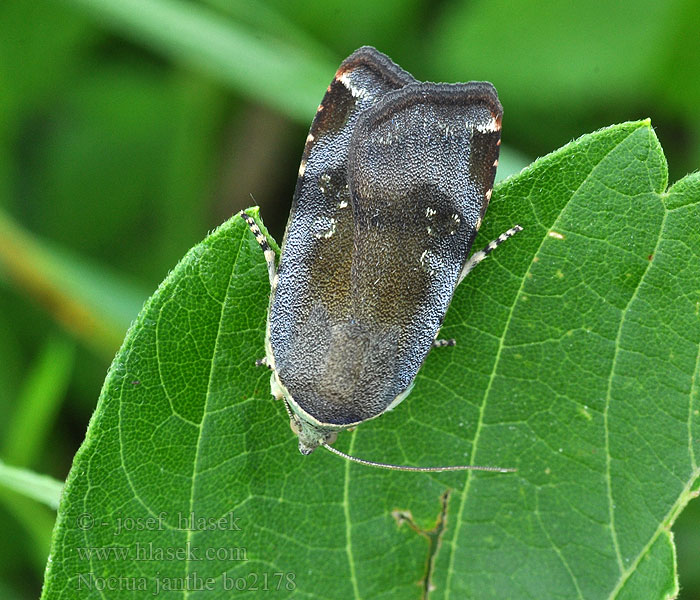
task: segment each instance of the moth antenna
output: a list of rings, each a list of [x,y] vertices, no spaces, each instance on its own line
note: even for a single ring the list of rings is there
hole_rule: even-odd
[[[345,459],[367,466],[392,470],[419,472],[433,472],[456,471],[472,470],[498,472],[502,473],[515,472],[515,468],[505,468],[486,466],[455,466],[433,467],[419,467],[396,465],[376,462],[367,460],[352,456],[336,449],[324,442],[320,444],[331,452]]]
[[[519,225],[515,225],[515,226],[503,233],[497,238],[489,243],[486,247],[479,251],[472,254],[465,264],[459,277],[458,284],[462,282],[462,281],[471,270],[484,259],[501,244],[514,235],[523,230],[523,228]]]
[[[270,246],[265,236],[262,232],[253,218],[248,215],[242,210],[239,214],[246,222],[250,230],[253,234],[257,242],[263,251],[267,265],[270,284],[274,289],[275,283],[275,279],[277,272],[275,262],[275,252]]]
[[[293,412],[286,399],[282,398],[286,411],[290,419],[290,421],[298,422],[298,418],[296,416]]]

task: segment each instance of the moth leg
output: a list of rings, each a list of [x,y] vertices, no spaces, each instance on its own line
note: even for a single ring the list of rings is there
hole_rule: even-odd
[[[524,229],[519,225],[515,225],[515,226],[503,233],[497,238],[489,243],[484,249],[474,253],[471,255],[465,264],[459,278],[458,285],[474,267],[484,259],[496,248],[502,243]]]
[[[267,357],[264,357],[264,358],[256,360],[255,362],[255,366],[258,367],[263,366],[271,370],[272,370],[272,368],[268,362]]]
[[[285,396],[283,391],[276,382],[274,372],[271,378],[271,392],[274,398],[283,402],[286,411],[290,420],[290,427],[297,436],[303,427],[299,419],[294,413],[289,404]]]
[[[452,338],[453,339],[435,339],[433,342],[432,346],[438,348],[438,347],[442,347],[455,346],[456,344],[456,340]]]
[[[238,214],[245,220],[259,245],[262,248],[267,265],[270,283],[274,288],[274,281],[276,276],[275,253],[270,246],[267,240],[257,224],[252,217],[251,217],[242,211]]]

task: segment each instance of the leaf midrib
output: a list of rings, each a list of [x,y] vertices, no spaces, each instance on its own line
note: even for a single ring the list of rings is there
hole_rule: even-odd
[[[194,512],[195,492],[199,470],[200,450],[205,423],[209,412],[208,408],[211,395],[212,378],[215,370],[215,361],[217,354],[226,305],[228,300],[232,281],[245,236],[242,231],[239,238],[239,244],[236,250],[235,258],[231,262],[231,269],[226,287],[226,292],[221,307],[218,325],[212,355],[202,418],[200,423],[193,464],[194,465],[188,515]],[[193,528],[187,528],[186,547],[190,547],[194,530]],[[185,569],[186,577],[190,577],[190,566],[192,562],[188,556],[185,561]],[[185,589],[183,597],[186,600],[189,596],[189,589]]]

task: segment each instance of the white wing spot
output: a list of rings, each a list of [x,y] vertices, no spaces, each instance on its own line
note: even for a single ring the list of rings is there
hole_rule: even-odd
[[[434,263],[435,258],[429,250],[425,250],[420,257],[420,261],[421,265],[427,273],[432,277],[435,273],[435,269],[433,268],[433,264],[431,264],[431,258]]]
[[[426,217],[430,218],[431,217],[436,214],[436,211],[432,208],[431,207],[427,207],[426,210]]]
[[[327,239],[331,238],[334,234],[336,230],[336,219],[330,217],[329,221],[329,226],[327,230],[323,233],[319,232],[313,235],[318,239],[324,238]]]
[[[343,73],[339,78],[339,80],[351,93],[353,97],[360,98],[371,98],[371,94],[370,94],[365,90],[354,86],[348,74],[349,73]]]
[[[459,224],[461,223],[461,219],[459,215],[455,212],[452,216],[452,219],[454,223],[454,225],[450,227],[449,231],[449,235],[455,235],[457,232],[459,228]]]
[[[492,133],[500,130],[500,128],[495,117],[492,116],[491,120],[486,123],[480,123],[475,126],[475,129],[481,133]]]
[[[320,176],[319,190],[324,194],[327,192],[327,185],[330,181],[330,176],[326,173],[325,173]]]

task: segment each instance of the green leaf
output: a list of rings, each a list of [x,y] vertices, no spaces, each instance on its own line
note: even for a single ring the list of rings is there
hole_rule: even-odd
[[[63,483],[48,476],[35,473],[29,470],[8,465],[0,460],[0,503],[4,513],[10,515],[12,520],[21,526],[24,537],[22,547],[24,552],[33,561],[35,566],[40,569],[44,565],[46,554],[50,548],[52,528],[54,524],[54,512],[57,508],[63,487]]]
[[[44,447],[48,432],[53,425],[68,385],[75,361],[75,346],[73,342],[58,336],[51,336],[46,341],[30,372],[24,376],[24,384],[19,395],[14,400],[13,414],[2,445],[2,455],[5,460],[16,466],[33,466]]]
[[[48,476],[36,474],[26,469],[18,468],[6,465],[0,460],[0,484],[7,488],[22,494],[25,496],[41,502],[54,509],[58,507],[60,495],[63,487],[63,483]]]
[[[418,598],[431,588],[430,598],[670,598],[677,590],[674,550],[668,528],[695,491],[698,474],[700,408],[696,387],[700,338],[700,176],[691,175],[666,192],[666,161],[648,121],[617,125],[584,137],[541,160],[498,186],[476,247],[518,222],[525,230],[488,259],[460,286],[444,323],[443,335],[458,339],[457,347],[432,350],[409,398],[392,412],[339,437],[338,448],[364,458],[411,465],[484,464],[518,468],[517,474],[465,473],[426,474],[387,472],[349,463],[320,450],[308,457],[300,456],[283,407],[269,396],[269,373],[253,365],[262,356],[268,284],[262,253],[240,217],[234,217],[188,253],[145,306],[112,364],[96,411],[68,479],[59,513],[42,597],[132,598],[137,587],[172,598],[227,598],[226,585],[278,589],[279,598]],[[166,593],[167,585],[190,590]]]

